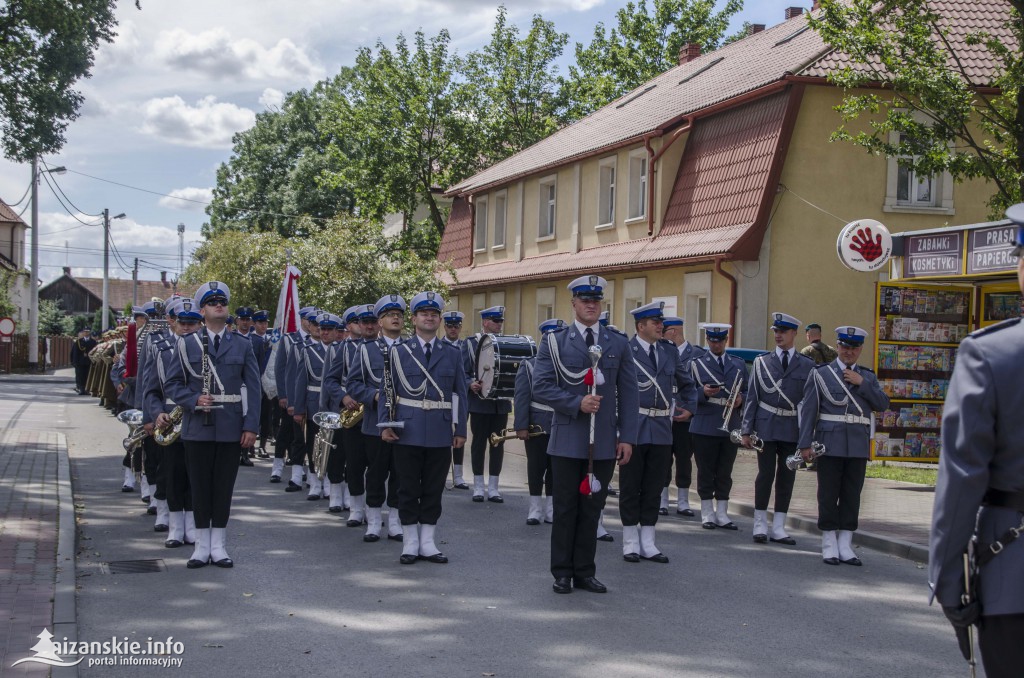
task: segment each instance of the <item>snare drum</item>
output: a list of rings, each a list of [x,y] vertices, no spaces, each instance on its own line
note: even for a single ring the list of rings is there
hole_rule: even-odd
[[[512,400],[514,396],[516,374],[522,361],[536,355],[536,345],[532,337],[521,335],[507,335],[483,334],[478,344],[476,356],[477,379],[482,383],[480,394],[481,399],[491,399]]]

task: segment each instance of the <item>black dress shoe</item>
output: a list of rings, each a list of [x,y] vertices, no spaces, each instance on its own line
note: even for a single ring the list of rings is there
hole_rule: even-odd
[[[677,508],[677,515],[681,515],[687,517],[694,517],[695,513],[692,509],[688,509],[678,510]]]
[[[204,567],[209,564],[209,560],[205,560],[189,559],[186,564],[187,569],[198,569]]]
[[[413,564],[417,561],[418,557],[412,554],[402,554],[400,557],[400,563],[404,565],[409,565]]]
[[[472,501],[477,503],[481,503],[484,501],[484,497],[481,495],[475,495],[472,497]]]
[[[667,516],[668,514],[668,509],[664,507],[662,507],[658,509],[658,515],[663,516]]]
[[[330,506],[328,510],[331,513],[341,513],[344,509],[340,506]]]
[[[241,466],[253,467],[254,463],[251,461],[247,455],[243,455],[240,459],[239,464]]]
[[[862,566],[862,561],[856,556],[852,558],[847,560],[840,560],[841,563],[854,566]]]
[[[142,503],[147,504],[149,504],[151,497],[149,496],[143,496],[145,497],[141,497],[141,499]]]
[[[442,553],[438,553],[428,556],[424,556],[420,555],[419,559],[438,564],[444,564],[448,563],[448,558]]]
[[[738,530],[738,527],[731,521],[723,525],[719,524],[718,527],[722,529],[731,530],[733,531]]]
[[[669,562],[668,557],[661,553],[658,553],[653,556],[648,557],[646,556],[642,556],[643,559],[653,562],[660,563],[664,564]]]
[[[575,578],[573,581],[575,588],[585,590],[596,593],[607,593],[607,587],[594,577]]]
[[[823,558],[823,562],[828,565],[833,565],[838,566],[840,563],[838,557],[832,557],[828,558]]]
[[[165,548],[178,548],[183,546],[183,542],[179,540],[173,539],[169,539],[165,541]]]
[[[217,561],[213,561],[214,565],[221,568],[233,568],[233,560],[229,558],[225,558]]]
[[[371,543],[376,542],[380,540],[380,536],[376,534],[364,534],[363,539],[364,542]]]
[[[365,520],[360,520],[350,519],[346,521],[347,527],[358,527],[365,524]]]
[[[170,531],[168,525],[164,524],[156,524],[153,531],[162,533]]]
[[[763,544],[768,542],[768,538],[766,534],[756,534],[752,536],[755,543]]]
[[[526,524],[530,526],[535,526],[540,524],[540,520],[536,518],[529,518],[526,520]]]
[[[157,513],[157,508],[154,506],[150,506],[149,508],[148,506],[146,513],[149,515],[156,515]]]
[[[299,485],[290,480],[289,481],[287,486],[285,489],[286,492],[296,492],[302,490],[301,484]]]
[[[706,521],[702,523],[702,528],[705,529],[709,530],[716,529],[717,526],[715,522]]]
[[[795,539],[789,536],[777,539],[775,538],[770,538],[770,542],[794,546],[792,545],[796,545]]]
[[[641,560],[639,554],[635,553],[628,553],[623,555],[624,561],[632,563],[637,563]]]
[[[609,533],[596,537],[598,541],[607,542],[614,542],[614,537]]]
[[[469,485],[463,482],[453,486],[454,489],[467,490],[469,489]]]
[[[503,498],[499,495],[494,495],[496,496],[489,496],[488,499],[489,502],[498,503],[502,503],[504,502]]]
[[[552,586],[553,592],[560,594],[568,594],[572,593],[572,583],[570,577],[557,577]]]
[[[272,475],[270,478],[269,482],[272,483],[280,483],[281,481],[281,477],[277,475]]]
[[[308,501],[318,501],[322,498],[319,494],[315,494],[313,495],[308,495],[307,498]]]
[[[135,491],[135,488],[127,485],[123,485],[121,489],[122,493],[131,493]]]
[[[608,490],[607,491],[608,496],[618,496],[618,490],[614,488],[609,486]]]
[[[387,539],[390,540],[399,542],[403,542],[404,540],[404,535],[402,534],[392,535],[393,534],[388,534]]]

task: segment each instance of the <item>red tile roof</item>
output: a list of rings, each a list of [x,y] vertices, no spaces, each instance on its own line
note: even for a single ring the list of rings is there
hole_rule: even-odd
[[[446,227],[439,248],[437,256],[438,261],[448,263],[457,268],[467,266],[472,263],[472,229],[473,225],[472,212],[472,207],[466,198],[456,198],[453,202]]]
[[[109,278],[109,307],[118,312],[122,311],[127,305],[132,304],[133,296],[133,281],[114,278]],[[162,300],[172,295],[175,290],[170,282],[138,280],[137,304],[141,305],[156,296]],[[87,290],[99,303],[102,299],[102,290],[103,282],[102,278],[84,278],[65,275],[39,288],[41,292],[58,281],[66,278],[76,283]]]
[[[25,223],[11,207],[1,199],[0,201],[0,222],[4,222]]]

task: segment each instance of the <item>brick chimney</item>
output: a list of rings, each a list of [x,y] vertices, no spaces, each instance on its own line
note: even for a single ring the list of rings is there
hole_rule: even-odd
[[[679,66],[690,62],[701,56],[701,46],[697,43],[687,43],[680,49],[679,56]]]
[[[805,10],[801,7],[790,7],[785,10],[785,19],[788,20],[802,15]]]
[[[64,267],[63,268],[63,272],[65,276],[72,277],[71,271],[71,267],[66,266]]]
[[[168,285],[167,276],[167,271],[162,271],[160,272],[161,276],[161,282],[165,287]]]
[[[759,33],[765,30],[766,26],[765,24],[751,24],[748,29],[748,35],[751,35]]]

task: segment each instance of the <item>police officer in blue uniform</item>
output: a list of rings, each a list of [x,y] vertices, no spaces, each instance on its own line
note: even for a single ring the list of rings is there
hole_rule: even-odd
[[[295,379],[295,368],[300,355],[301,346],[305,343],[308,331],[307,315],[315,310],[311,305],[299,309],[300,326],[297,330],[284,334],[279,341],[280,346],[276,352],[274,377],[278,401],[280,423],[275,442],[275,460],[272,470],[270,482],[280,482],[286,458],[290,466],[292,457],[297,456],[296,449],[302,446],[302,437],[290,413],[289,392]],[[303,468],[301,464],[292,466],[291,478],[285,488],[285,492],[296,492],[302,489]]]
[[[690,433],[690,423],[693,417],[677,410],[672,420],[672,454],[675,464],[675,479],[677,490],[677,515],[693,517],[694,513],[689,504],[689,491],[692,481],[692,468],[693,448]],[[688,342],[684,334],[684,319],[667,315],[663,322],[663,336],[665,340],[672,342],[676,348],[681,362],[689,371],[691,361],[703,355],[705,350]],[[666,476],[661,505],[665,509],[662,515],[668,514],[668,488],[672,479],[671,464]]]
[[[249,335],[260,372],[261,381],[266,372],[271,354],[272,344],[267,331],[269,323],[269,310],[257,310],[252,314],[253,330]],[[270,457],[266,450],[266,445],[269,439],[273,438],[273,417],[276,404],[267,394],[266,388],[264,388],[261,403],[261,416],[259,437],[257,447],[257,457],[265,459]]]
[[[444,335],[440,340],[460,350],[460,356],[464,342],[460,337],[465,314],[458,311],[446,311],[442,316],[444,327]],[[463,476],[464,454],[464,447],[452,448],[453,466],[452,471],[453,489],[465,490],[470,489]]]
[[[196,522],[196,548],[187,565],[190,569],[200,568],[211,562],[220,567],[233,567],[233,562],[226,552],[226,530],[241,448],[252,446],[258,433],[260,400],[259,372],[250,342],[228,330],[225,323],[230,290],[222,282],[212,281],[201,286],[194,295],[207,326],[178,343],[179,360],[170,362],[165,388],[167,395],[184,409],[182,432]]]
[[[636,367],[639,398],[638,432],[630,463],[622,467],[619,474],[620,483],[619,512],[623,527],[623,559],[635,563],[642,559],[667,564],[670,560],[655,545],[655,529],[659,514],[659,505],[665,478],[671,467],[672,419],[677,407],[683,415],[691,415],[696,409],[696,388],[674,344],[662,341],[664,313],[664,302],[653,302],[630,311],[634,318],[636,333],[629,343],[632,359]]]
[[[802,397],[804,386],[814,365],[814,361],[795,350],[794,345],[800,321],[790,315],[780,312],[772,312],[771,317],[776,348],[771,353],[757,357],[753,362],[751,378],[745,396],[742,424],[743,444],[749,450],[752,446],[752,434],[756,434],[763,442],[763,448],[758,451],[758,471],[755,481],[755,502],[753,540],[757,543],[778,543],[795,546],[795,540],[785,532],[785,523],[795,480],[795,471],[786,467],[786,459],[795,453],[799,434],[797,406]],[[768,525],[767,510],[773,484],[775,488],[774,516],[770,536]]]
[[[602,594],[608,590],[596,577],[595,562],[597,527],[615,465],[628,463],[637,435],[639,406],[636,371],[626,335],[599,324],[600,304],[607,281],[599,276],[589,274],[569,283],[575,320],[564,328],[548,334],[540,344],[534,374],[534,399],[554,409],[548,453],[551,457],[554,499],[554,520],[551,537],[551,572],[554,578],[553,591],[562,594],[572,593],[573,587]],[[592,369],[593,346],[600,346],[601,352],[596,370]],[[595,384],[597,395],[592,395],[587,380]]]
[[[447,564],[448,559],[435,545],[435,529],[442,510],[442,497],[450,463],[450,450],[464,443],[466,434],[467,388],[460,352],[454,347],[438,340],[436,336],[445,304],[440,295],[431,290],[414,295],[410,307],[416,335],[392,349],[389,355],[392,379],[381,382],[378,398],[378,425],[382,430],[382,440],[394,446],[393,454],[398,477],[399,507],[403,537],[402,564],[413,564],[418,559]]]
[[[980,600],[979,644],[986,675],[990,678],[1008,678],[1021,675],[1024,656],[1024,539],[1018,538],[1024,531],[1024,456],[1021,452],[1024,395],[1019,378],[1024,352],[1024,325],[1017,317],[975,332],[961,342],[945,403],[941,432],[942,443],[930,541],[929,578],[933,593],[961,634],[974,619],[959,609],[965,585],[963,555],[974,534],[981,586],[972,592]],[[1024,291],[1024,203],[1010,207],[1006,214],[1018,227],[1013,255],[1018,257],[1018,283]]]
[[[319,500],[325,494],[319,476],[325,476],[322,469],[316,468],[313,457],[315,439],[319,431],[319,426],[313,422],[313,416],[319,409],[327,346],[321,335],[325,322],[329,331],[340,324],[340,319],[330,313],[323,313],[308,319],[311,340],[303,346],[296,377],[294,392],[293,418],[303,430],[303,458],[308,464],[307,480],[309,485],[308,500]],[[302,463],[293,458],[293,465]]]
[[[549,406],[536,401],[533,396],[533,376],[536,358],[530,357],[522,361],[516,375],[514,396],[513,423],[517,438],[523,441],[526,449],[528,485],[530,499],[526,524],[533,526],[540,525],[542,520],[551,524],[553,517],[553,504],[551,484],[550,458],[547,452],[554,409]],[[564,326],[564,321],[557,319],[549,319],[537,326],[542,339],[546,334]],[[543,502],[546,493],[548,502]]]
[[[882,390],[877,378],[870,369],[856,365],[868,332],[853,325],[836,328],[838,358],[831,363],[815,366],[805,384],[802,400],[799,405],[799,450],[806,461],[813,459],[812,442],[823,443],[826,452],[816,460],[818,472],[818,527],[822,533],[822,556],[825,563],[831,565],[842,563],[858,566],[863,564],[852,549],[853,532],[857,529],[860,501],[870,449],[870,437],[872,426],[872,411],[883,411],[889,408],[889,399]]]
[[[247,306],[236,308],[235,315],[235,322],[233,331],[241,337],[251,338],[252,334],[253,319],[254,309]],[[254,463],[250,460],[255,455],[254,448],[243,449],[239,462],[241,466],[253,467]],[[259,359],[258,350],[254,342],[253,350],[257,357],[257,363],[259,366]]]
[[[150,435],[144,439],[141,444],[144,480],[148,483],[150,490],[148,513],[155,516],[154,532],[167,532],[169,518],[162,469],[163,449],[154,442],[152,435],[154,424],[145,408],[144,398],[145,386],[150,373],[155,369],[160,347],[170,339],[170,332],[164,327],[158,327],[156,321],[173,322],[163,302],[157,298],[143,305],[148,317],[147,325],[151,330],[138,341],[138,352],[137,371],[133,391],[131,407],[143,412],[143,425]]]
[[[701,500],[701,517],[703,529],[739,529],[728,515],[728,504],[732,483],[732,471],[737,454],[737,447],[730,439],[730,431],[740,427],[743,399],[742,393],[746,390],[747,370],[743,360],[726,352],[726,341],[732,325],[717,323],[704,323],[709,349],[704,355],[691,361],[691,371],[698,389],[698,408],[691,421],[690,429],[698,470],[698,494]],[[735,407],[726,422],[726,409],[730,402]]]
[[[500,399],[484,399],[480,397],[481,383],[477,378],[476,353],[482,334],[502,334],[505,306],[494,306],[481,311],[482,332],[466,339],[464,343],[464,365],[469,385],[469,395],[470,429],[472,433],[471,452],[471,461],[474,478],[472,501],[479,502],[488,501],[498,503],[504,502],[499,490],[499,478],[503,464],[504,442],[490,448],[486,489],[484,481],[484,460],[491,434],[499,434],[507,427],[508,415],[511,411],[511,401]]]

